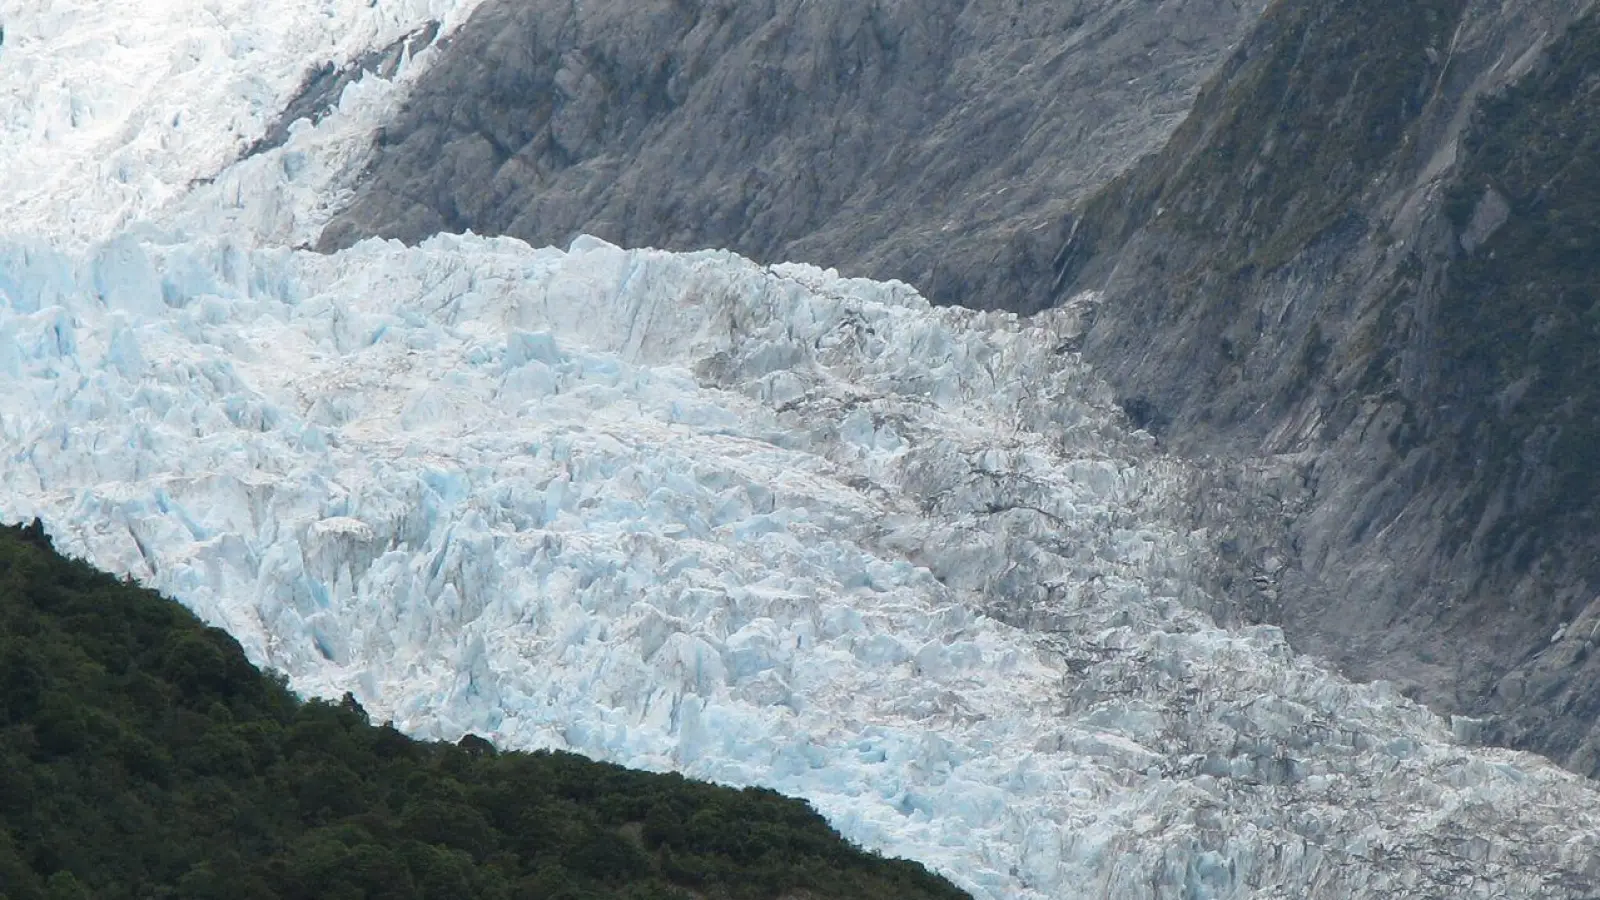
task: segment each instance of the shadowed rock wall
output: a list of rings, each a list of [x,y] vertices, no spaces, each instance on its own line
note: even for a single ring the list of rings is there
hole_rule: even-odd
[[[1176,449],[1218,459],[1207,484],[1197,487],[1197,523],[1214,529],[1245,614],[1283,624],[1299,648],[1327,657],[1358,678],[1389,678],[1441,710],[1483,718],[1467,728],[1489,740],[1541,751],[1580,771],[1599,774],[1600,608],[1600,441],[1596,440],[1600,270],[1594,110],[1600,31],[1592,18],[1563,38],[1568,26],[1592,4],[1570,0],[1279,3],[1199,99],[1193,116],[1165,147],[1086,204],[1077,233],[1060,253],[1074,265],[1063,293],[1094,288],[1102,301],[1084,351]]]
[[[579,232],[624,245],[687,249],[722,246],[765,261],[806,260],[855,274],[906,279],[939,301],[994,306],[1043,301],[1052,286],[1051,257],[1073,204],[1157,145],[1182,121],[1198,87],[1264,8],[1267,0],[1084,0],[969,4],[965,0],[592,2],[496,2],[481,9],[454,37],[451,49],[380,140],[365,188],[323,234],[320,247],[333,250],[372,233],[412,241],[442,230],[513,234],[536,244],[564,244]]]

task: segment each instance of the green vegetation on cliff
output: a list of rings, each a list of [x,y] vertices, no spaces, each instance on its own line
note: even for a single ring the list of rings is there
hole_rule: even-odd
[[[1454,85],[1452,48],[1466,5],[1465,0],[1332,0],[1279,0],[1201,92],[1190,114],[1163,149],[1139,162],[1088,201],[1057,260],[1063,298],[1093,287],[1110,293],[1084,342],[1086,356],[1132,402],[1147,407],[1179,446],[1211,453],[1223,446],[1242,447],[1273,433],[1321,439],[1336,434],[1362,412],[1358,403],[1331,403],[1327,414],[1306,415],[1303,401],[1332,393],[1349,397],[1351,384],[1327,390],[1336,373],[1347,371],[1374,316],[1362,323],[1349,287],[1325,282],[1384,233],[1384,201],[1428,161],[1428,114]],[[1317,423],[1315,434],[1280,430],[1289,420]],[[1394,384],[1361,385],[1363,393],[1389,394]],[[1380,349],[1396,335],[1392,329],[1367,342]],[[1394,381],[1380,361],[1372,381]]]
[[[167,599],[56,554],[38,524],[26,528],[0,527],[0,899],[41,900],[96,897],[250,900],[273,898],[629,898],[960,898],[966,895],[912,863],[876,857],[846,843],[807,805],[762,789],[735,790],[598,763],[569,754],[501,752],[471,735],[455,745],[415,742],[387,726],[372,726],[355,700],[304,702],[251,666],[235,641]]]
[[[1396,153],[1407,147],[1407,132],[1440,80],[1446,51],[1465,0],[1341,0],[1337,2],[1283,2],[1271,7],[1246,45],[1230,59],[1197,100],[1192,113],[1163,151],[1133,169],[1094,198],[1083,215],[1114,243],[1141,226],[1169,228],[1213,245],[1205,264],[1226,276],[1285,265],[1315,240],[1359,213],[1358,201],[1375,176],[1391,167]]]
[[[1454,393],[1473,410],[1468,438],[1458,443],[1459,460],[1496,491],[1480,493],[1465,517],[1476,523],[1496,496],[1506,505],[1484,547],[1493,556],[1509,553],[1523,567],[1550,546],[1547,538],[1557,534],[1596,534],[1600,478],[1600,156],[1600,15],[1590,12],[1553,45],[1539,67],[1508,90],[1483,102],[1463,143],[1459,177],[1447,205],[1458,234],[1470,234],[1475,217],[1482,232],[1503,217],[1503,222],[1452,264],[1438,315]]]

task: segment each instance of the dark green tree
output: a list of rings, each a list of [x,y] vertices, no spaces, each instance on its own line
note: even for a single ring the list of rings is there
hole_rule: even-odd
[[[465,898],[552,900],[766,900],[806,892],[840,898],[956,898],[966,896],[912,863],[875,857],[847,844],[807,805],[764,790],[739,791],[597,763],[571,754],[501,752],[476,735],[452,745],[414,742],[387,725],[374,725],[355,698],[303,702],[289,692],[284,678],[255,671],[228,634],[203,625],[174,602],[54,553],[42,526],[0,527],[0,896],[7,900],[174,898],[178,900],[459,900]]]

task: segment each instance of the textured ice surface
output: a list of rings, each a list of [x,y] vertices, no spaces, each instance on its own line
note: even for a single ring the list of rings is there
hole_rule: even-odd
[[[1354,686],[1292,655],[1274,629],[1223,632],[1184,603],[1191,542],[1171,526],[1178,469],[1117,429],[1107,402],[1065,346],[1075,327],[1067,311],[1028,320],[929,307],[906,286],[846,280],[806,266],[760,267],[723,253],[627,252],[584,238],[568,252],[471,237],[440,237],[415,250],[372,240],[334,258],[207,239],[168,244],[125,237],[80,256],[13,244],[0,252],[0,362],[7,518],[42,515],[65,548],[172,592],[311,692],[353,691],[374,713],[418,734],[453,738],[470,729],[513,747],[552,746],[738,784],[759,783],[811,799],[845,834],[874,848],[927,861],[981,897],[1581,896],[1595,881],[1597,795],[1587,783],[1528,756],[1460,747],[1437,718],[1382,686]]]
[[[267,127],[298,87],[308,70],[329,61],[339,65],[432,19],[456,26],[480,0],[146,0],[132,4],[95,0],[0,0],[0,207],[0,234],[41,236],[80,242],[99,240],[185,196],[200,180],[217,176]],[[349,91],[348,104],[381,113],[394,92],[384,79],[368,78]],[[337,170],[357,153],[353,146],[316,163]],[[416,75],[409,59],[392,80],[407,85]],[[293,153],[276,156],[281,165],[296,166],[305,160]],[[419,54],[417,63],[431,60],[432,50]]]

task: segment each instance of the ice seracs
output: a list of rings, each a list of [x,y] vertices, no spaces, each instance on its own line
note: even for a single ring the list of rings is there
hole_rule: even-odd
[[[0,234],[39,237],[80,246],[105,239],[131,223],[144,220],[226,170],[263,132],[293,95],[307,72],[328,62],[342,64],[432,20],[448,29],[460,23],[481,0],[158,0],[130,4],[83,0],[11,0],[0,4],[0,24],[5,28],[0,58]],[[388,94],[382,79],[372,78],[355,93]],[[391,79],[406,85],[416,77],[409,60]],[[288,154],[280,164],[295,165],[297,157]]]
[[[1225,632],[1197,612],[1191,567],[1201,548],[1173,524],[1183,469],[1122,429],[1107,396],[1065,347],[1077,330],[1070,310],[1028,319],[931,308],[907,286],[852,280],[806,266],[761,267],[725,253],[627,252],[588,238],[561,252],[503,239],[440,236],[415,249],[373,240],[329,257],[218,238],[172,242],[127,238],[80,255],[16,246],[5,251],[0,360],[13,387],[0,403],[8,470],[0,505],[13,518],[42,515],[65,548],[159,585],[239,636],[255,659],[288,671],[302,690],[354,693],[377,714],[423,735],[483,734],[511,747],[553,746],[734,783],[760,783],[811,799],[846,834],[874,848],[926,861],[982,897],[1462,896],[1577,896],[1596,876],[1595,793],[1587,783],[1528,756],[1461,747],[1446,724],[1382,686],[1354,686],[1293,655],[1273,628]]]

